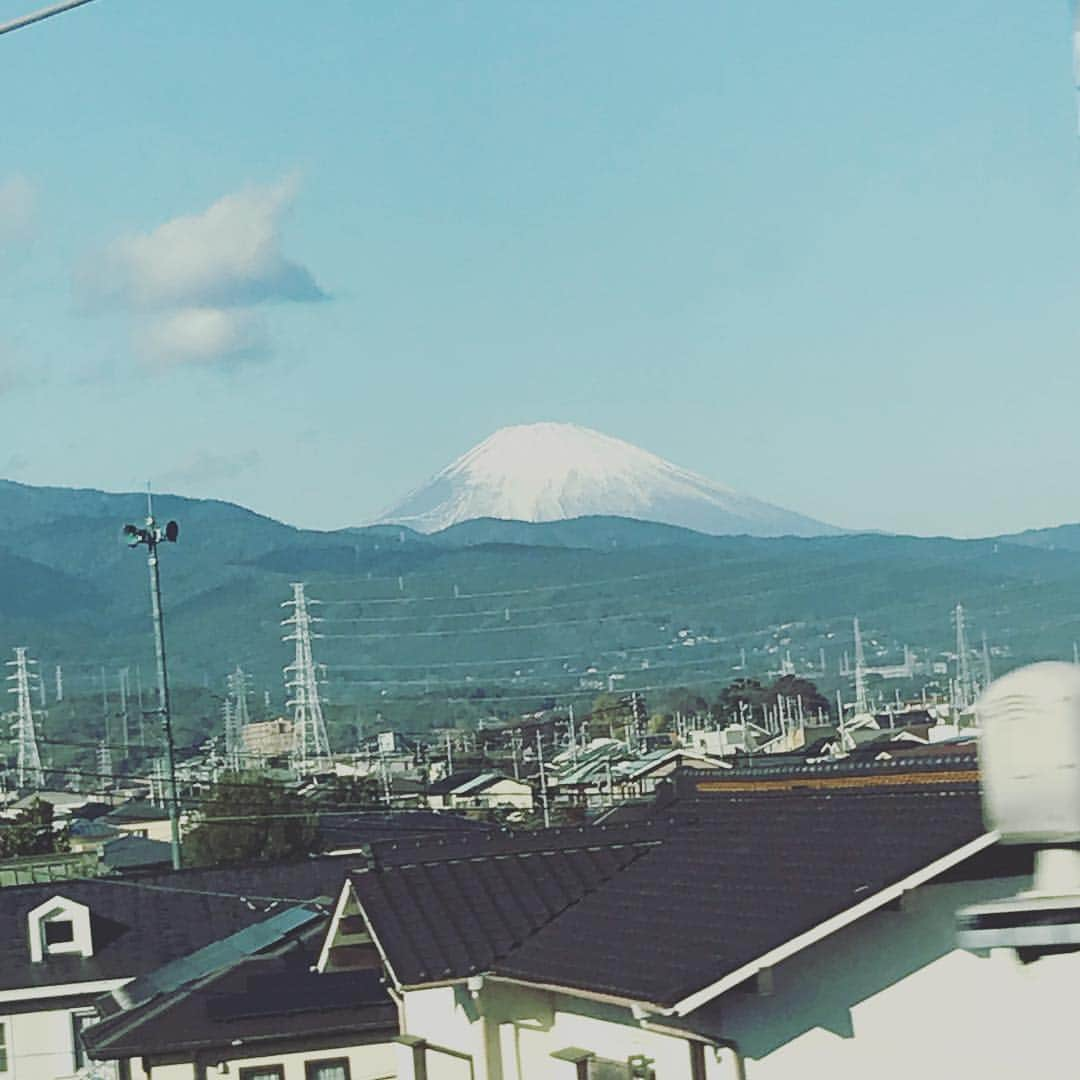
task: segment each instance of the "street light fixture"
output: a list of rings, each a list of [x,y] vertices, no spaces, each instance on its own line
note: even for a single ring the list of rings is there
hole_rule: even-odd
[[[153,516],[152,504],[148,492],[148,514],[145,525],[141,527],[131,524],[124,525],[122,532],[129,546],[133,548],[143,544],[147,547],[153,622],[154,626],[158,692],[158,712],[161,718],[165,736],[172,865],[175,870],[181,868],[180,830],[173,739],[169,700],[164,633],[157,548],[161,542],[173,543],[178,539],[179,527],[176,521],[169,521],[162,530],[158,527]]]

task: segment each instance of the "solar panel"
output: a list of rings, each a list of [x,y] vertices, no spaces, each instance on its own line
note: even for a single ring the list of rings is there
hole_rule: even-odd
[[[190,983],[229,966],[276,944],[296,930],[324,917],[319,911],[301,906],[291,908],[191,953],[129,983],[113,995],[121,999],[126,1008],[138,1007],[163,994],[170,993]]]

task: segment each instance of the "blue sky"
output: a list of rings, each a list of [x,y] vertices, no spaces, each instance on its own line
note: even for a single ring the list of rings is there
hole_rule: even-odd
[[[914,0],[890,9],[851,0],[756,3],[406,3],[100,0],[0,40],[0,92],[6,104],[0,149],[0,476],[30,482],[126,489],[144,484],[237,501],[291,522],[325,528],[363,522],[499,426],[536,420],[571,420],[622,437],[742,491],[842,525],[967,536],[1080,519],[1075,477],[1080,473],[1080,170],[1065,2]],[[37,6],[27,0],[0,0],[0,21]]]

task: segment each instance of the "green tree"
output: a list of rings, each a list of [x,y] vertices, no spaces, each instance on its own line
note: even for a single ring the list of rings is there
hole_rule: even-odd
[[[278,861],[316,852],[319,847],[319,834],[315,811],[305,799],[261,777],[242,774],[228,774],[202,809],[200,821],[184,840],[185,859],[190,865],[209,866],[251,862]]]
[[[739,678],[721,691],[715,706],[715,711],[721,723],[726,723],[732,718],[738,719],[741,705],[749,706],[754,715],[760,719],[761,704],[769,702],[770,689],[763,686],[758,679]]]
[[[61,853],[70,849],[66,830],[57,831],[54,827],[53,804],[36,798],[27,808],[20,812],[11,823],[0,827],[0,858],[7,859],[23,856]]]
[[[804,714],[809,718],[815,716],[819,709],[827,717],[830,712],[830,702],[818,689],[812,681],[793,675],[786,675],[777,679],[768,690],[767,703],[770,707],[774,706],[779,698],[783,697],[792,701],[801,698]]]

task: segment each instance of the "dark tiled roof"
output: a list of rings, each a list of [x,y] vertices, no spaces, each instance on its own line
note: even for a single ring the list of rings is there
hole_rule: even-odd
[[[341,1039],[341,1045],[364,1040],[364,1033],[386,1039],[398,1033],[397,1012],[382,983],[380,970],[321,974],[312,970],[329,920],[325,918],[295,940],[271,952],[228,962],[211,976],[178,989],[137,1008],[116,1014],[86,1030],[84,1037],[92,1056],[105,1059],[147,1056],[149,1060],[213,1050],[224,1056],[238,1041],[248,1048],[247,1054],[281,1052],[292,1039]]]
[[[171,865],[171,847],[169,843],[132,835],[122,835],[106,842],[102,847],[101,862],[109,870],[130,870],[149,867]]]
[[[320,837],[328,849],[359,847],[383,841],[433,835],[443,835],[463,832],[490,831],[492,827],[454,814],[419,810],[398,812],[362,811],[347,814],[340,812],[318,814],[318,825]]]
[[[104,816],[104,820],[110,823],[132,823],[137,822],[167,820],[169,815],[166,809],[145,801],[132,801],[123,804],[111,810]]]
[[[829,791],[745,793],[710,790],[708,796],[679,804],[670,824],[657,835],[630,839],[638,826],[628,825],[623,845],[611,845],[598,838],[590,846],[574,848],[570,837],[547,836],[548,851],[538,850],[546,834],[530,836],[531,854],[511,854],[514,838],[503,838],[504,851],[438,862],[387,866],[353,877],[358,896],[400,982],[416,984],[482,971],[668,1006],[985,834],[977,785],[926,783],[872,789],[846,788]]]
[[[295,863],[158,873],[133,880],[106,878],[58,881],[0,889],[0,990],[139,976],[259,921],[283,905],[270,899],[295,900],[326,898],[332,903],[355,864],[354,859],[324,857]],[[71,955],[54,956],[41,963],[30,962],[27,914],[34,908],[57,894],[90,907],[95,954],[88,958]]]
[[[809,763],[784,760],[777,762],[768,754],[752,759],[743,759],[736,768],[720,771],[681,770],[676,779],[676,791],[683,800],[721,791],[754,790],[864,789],[869,790],[914,785],[933,785],[948,789],[963,783],[976,783],[978,779],[977,753],[966,748],[940,747],[919,747],[927,752],[919,755],[899,754],[901,744],[890,744],[889,753],[894,756],[885,761],[854,755],[834,761]]]
[[[68,828],[71,836],[80,839],[104,839],[117,837],[122,835],[121,831],[112,826],[97,819],[79,818],[73,818]]]
[[[404,985],[433,982],[485,971],[557,917],[642,856],[655,841],[649,831],[575,829],[479,839],[470,853],[466,844],[414,846],[407,854],[399,850],[381,864],[387,868],[359,873],[352,878],[356,893],[374,924],[396,978]]]

